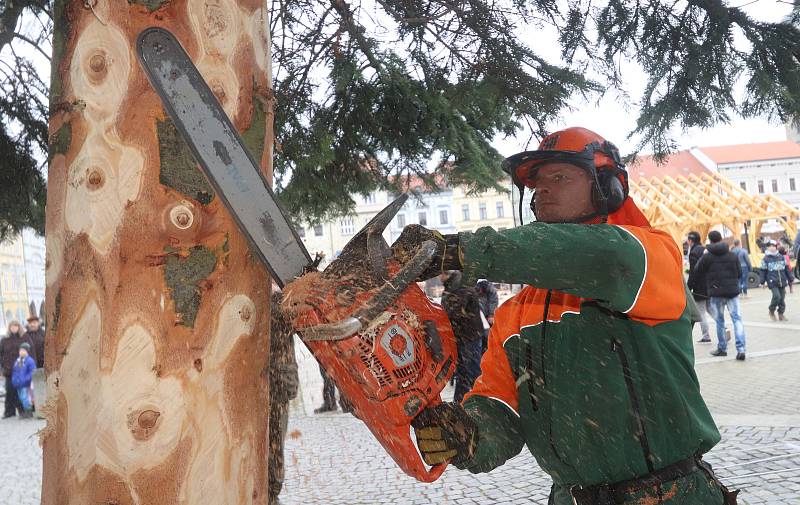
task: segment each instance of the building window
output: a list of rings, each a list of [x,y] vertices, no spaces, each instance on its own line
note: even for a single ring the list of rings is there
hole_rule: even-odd
[[[323,226],[321,225],[318,225],[314,226],[314,235],[317,237],[322,237],[323,235]]]
[[[469,221],[470,219],[470,214],[469,205],[467,204],[462,204],[462,216],[464,221]]]
[[[496,210],[497,218],[503,218],[504,216],[504,206],[502,201],[498,201],[497,203],[496,201]]]
[[[796,191],[796,185],[795,178],[791,178],[790,177],[789,182],[790,191]]]
[[[418,223],[423,226],[427,226],[427,216],[425,212],[421,212],[419,213],[418,214]]]
[[[401,229],[405,227],[405,215],[403,214],[398,214],[396,218],[397,220],[397,226],[400,230]]]
[[[758,193],[760,194],[764,194],[764,184],[763,180],[758,180]]]
[[[772,192],[774,193],[778,192],[778,183],[777,179],[772,179],[771,184],[772,188]]]
[[[487,218],[487,213],[486,204],[484,203],[480,203],[479,206],[479,216],[480,220],[486,220]]]
[[[747,191],[747,183],[745,181],[741,181],[740,184],[741,189],[745,191]]]
[[[448,211],[445,209],[440,209],[439,212],[439,218],[440,224],[445,225],[449,224],[449,220]]]
[[[344,219],[340,221],[341,227],[341,235],[350,235],[354,233],[354,225],[352,219],[348,218],[349,219]]]
[[[376,202],[376,198],[375,194],[369,194],[364,197],[364,203],[367,204],[375,204]]]

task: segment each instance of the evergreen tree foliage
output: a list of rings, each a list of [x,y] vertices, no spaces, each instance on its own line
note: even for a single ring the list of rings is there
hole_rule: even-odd
[[[23,49],[33,53],[41,60],[49,60],[52,25],[49,4],[43,0],[0,0],[0,242],[17,234],[25,227],[30,227],[40,234],[44,234],[46,191],[44,171],[48,149],[48,86],[42,77],[33,60]]]
[[[576,96],[598,96],[609,88],[626,89],[619,61],[634,62],[648,77],[643,95],[633,98],[641,108],[633,134],[642,140],[638,147],[663,155],[675,149],[671,128],[708,127],[729,121],[733,116],[764,116],[780,122],[800,117],[800,9],[782,23],[761,23],[723,0],[606,0],[601,3],[577,0],[269,0],[275,80],[276,188],[293,217],[312,222],[350,212],[354,205],[350,195],[382,188],[401,190],[404,176],[417,174],[434,186],[433,168],[451,184],[466,183],[473,191],[497,186],[501,156],[490,144],[498,136],[528,134],[539,138]],[[11,144],[1,143],[3,170],[12,159],[28,158],[16,172],[34,177],[37,150],[46,152],[46,103],[37,89],[41,82],[14,54],[10,61],[6,50],[2,55],[4,99],[1,110]],[[39,0],[6,1],[0,8],[0,48],[10,47],[25,12],[43,19],[40,32],[26,34],[25,39],[49,52],[49,19],[52,6]],[[37,199],[30,194],[28,214],[0,219],[33,219]],[[561,62],[544,56],[552,46],[560,49]],[[34,86],[13,87],[30,79]],[[23,93],[12,98],[7,89]],[[35,184],[19,186],[33,192]]]

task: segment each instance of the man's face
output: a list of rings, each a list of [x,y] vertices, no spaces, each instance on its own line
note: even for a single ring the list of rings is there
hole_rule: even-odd
[[[592,186],[592,180],[587,171],[571,164],[562,162],[556,162],[543,164],[535,174],[533,180],[535,184],[534,202],[537,220],[545,222],[571,222],[578,218],[595,212],[591,194]]]
[[[33,320],[29,322],[29,329],[32,331],[38,331],[40,324],[41,323],[37,320]]]
[[[767,248],[769,251],[774,253],[777,252],[777,245],[773,244],[769,244]]]

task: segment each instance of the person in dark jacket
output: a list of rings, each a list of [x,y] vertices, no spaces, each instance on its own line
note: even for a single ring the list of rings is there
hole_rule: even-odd
[[[494,313],[498,306],[498,295],[493,283],[485,279],[479,279],[476,285],[481,310],[490,327],[494,324]],[[483,333],[482,340],[482,353],[487,351],[488,341],[489,328],[486,328]]]
[[[701,332],[702,336],[699,342],[706,343],[711,343],[707,314],[714,318],[712,310],[708,302],[708,295],[707,288],[704,276],[697,276],[695,273],[695,267],[700,258],[704,255],[705,251],[699,232],[695,231],[690,231],[687,236],[687,240],[689,248],[688,256],[689,264],[689,277],[687,282],[699,311]]]
[[[298,369],[294,351],[294,341],[293,332],[289,322],[284,319],[279,309],[281,293],[273,293],[271,301],[270,358],[270,404],[269,437],[270,448],[269,455],[268,476],[269,480],[268,491],[269,505],[276,505],[280,503],[278,498],[282,488],[285,476],[284,459],[284,443],[288,426],[289,402],[297,396],[299,384]]]
[[[28,343],[31,348],[33,348],[33,342],[28,338],[24,337],[21,331],[21,326],[18,321],[14,320],[9,323],[7,336],[0,340],[0,364],[5,380],[6,393],[3,419],[9,418],[15,416],[17,411],[21,409],[17,393],[12,384],[12,379],[13,367],[19,356],[19,350],[22,343]],[[31,357],[35,360],[35,355]]]
[[[790,268],[786,263],[785,258],[778,250],[776,241],[770,240],[767,244],[767,248],[761,266],[762,269],[765,273],[765,279],[767,286],[772,292],[772,298],[768,308],[771,319],[775,322],[776,318],[775,312],[778,311],[778,317],[782,322],[787,320],[784,314],[786,306],[785,301],[786,286],[789,284],[789,279],[791,275]]]
[[[45,331],[41,328],[39,318],[34,315],[27,319],[28,327],[24,335],[31,340],[33,347],[32,356],[35,356],[36,368],[44,368]]]
[[[745,360],[745,332],[739,308],[739,280],[741,276],[741,270],[738,257],[729,250],[728,245],[722,242],[721,234],[715,230],[708,233],[709,242],[708,253],[703,255],[695,266],[695,275],[704,277],[707,286],[709,297],[716,323],[718,343],[718,348],[710,353],[713,357],[727,356],[727,339],[725,338],[724,311],[727,307],[733,323],[737,352],[736,360]]]
[[[752,268],[751,262],[747,250],[741,247],[741,241],[737,239],[734,242],[734,248],[730,251],[737,256],[742,273],[740,279],[740,291],[743,296],[747,297],[748,286],[747,285],[747,277]]]
[[[442,305],[447,314],[456,338],[458,354],[455,374],[456,382],[454,401],[460,403],[465,394],[471,390],[475,381],[480,374],[481,346],[482,337],[484,332],[483,325],[480,315],[480,305],[477,290],[461,285],[462,273],[458,271],[452,271],[443,282],[445,290],[442,297]]]
[[[11,384],[16,391],[19,402],[22,408],[20,415],[21,418],[32,418],[32,404],[30,394],[30,390],[33,374],[36,367],[35,362],[29,354],[31,347],[29,343],[23,342],[20,346],[18,357],[13,366]]]
[[[778,253],[784,257],[786,264],[788,268],[788,283],[789,293],[793,293],[793,288],[794,276],[791,267],[791,258],[787,251],[785,246],[779,244],[778,249]]]

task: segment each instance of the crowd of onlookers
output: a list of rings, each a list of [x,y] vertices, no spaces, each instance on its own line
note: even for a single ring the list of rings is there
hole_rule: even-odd
[[[14,320],[9,323],[7,335],[0,340],[0,365],[5,381],[5,395],[3,419],[11,418],[18,415],[22,418],[31,418],[36,405],[36,400],[32,386],[35,369],[44,367],[44,354],[45,334],[38,317],[34,316],[28,318],[26,328],[23,329],[19,321]]]
[[[688,248],[689,276],[687,283],[698,308],[697,320],[701,328],[701,343],[711,343],[707,315],[713,319],[716,325],[717,348],[709,353],[717,357],[727,356],[728,342],[731,338],[730,331],[725,325],[725,310],[732,321],[737,353],[736,360],[746,360],[746,338],[739,305],[740,296],[747,297],[750,273],[755,272],[748,251],[742,247],[740,240],[734,240],[732,250],[723,240],[720,232],[714,230],[709,232],[707,245],[703,245],[699,232],[691,231],[687,237]],[[763,247],[763,258],[758,269],[757,283],[771,290],[772,295],[768,308],[770,318],[774,321],[787,321],[785,297],[787,289],[791,292],[794,279],[790,258],[786,246],[773,239],[758,240],[759,247]],[[800,241],[796,240],[796,245],[800,250]]]

